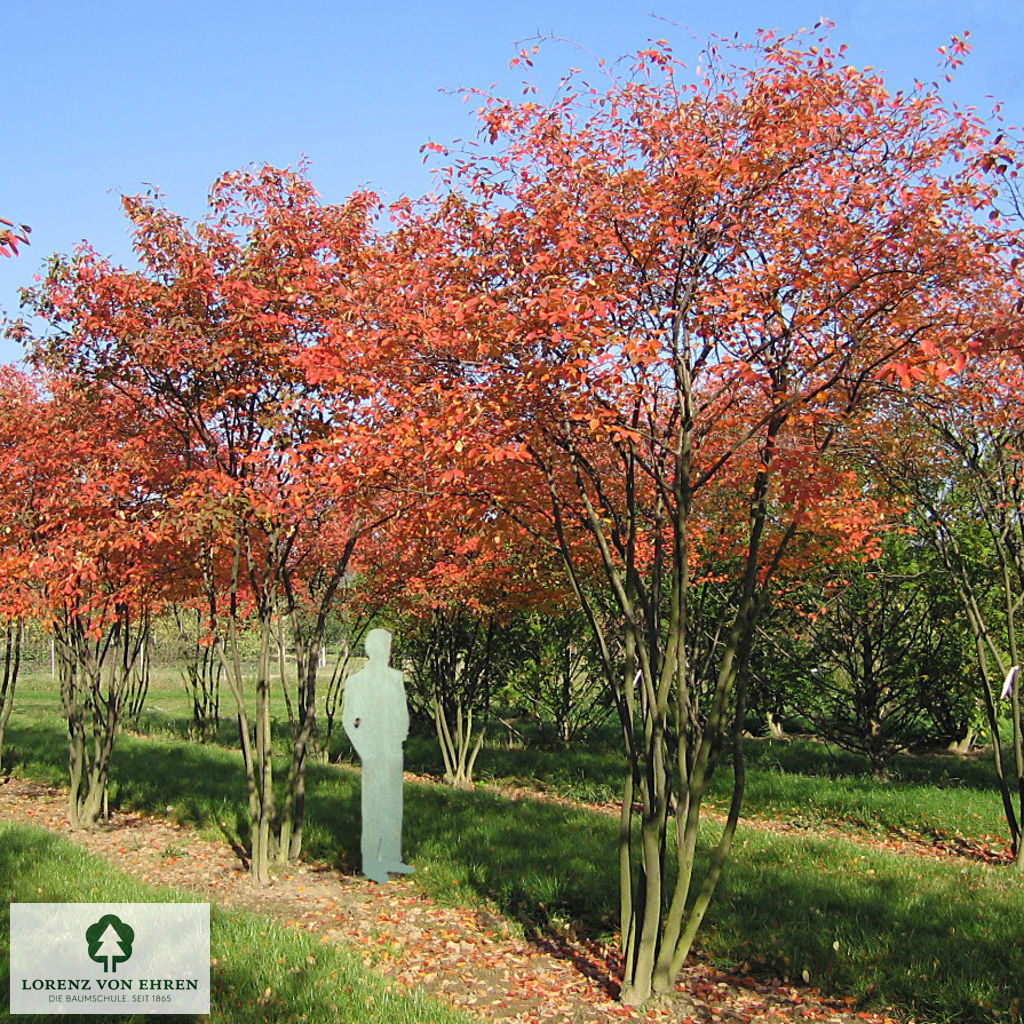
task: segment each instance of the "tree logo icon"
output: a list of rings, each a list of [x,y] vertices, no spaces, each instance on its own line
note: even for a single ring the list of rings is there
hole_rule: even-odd
[[[91,960],[104,964],[104,973],[116,971],[118,963],[127,961],[132,956],[132,945],[135,935],[134,930],[128,925],[112,914],[107,914],[87,929],[85,935],[88,946],[88,953]]]

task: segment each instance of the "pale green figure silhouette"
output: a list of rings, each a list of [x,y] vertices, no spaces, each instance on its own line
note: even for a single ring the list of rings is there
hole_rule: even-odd
[[[363,874],[381,884],[388,882],[388,872],[407,874],[416,870],[401,860],[401,844],[403,805],[403,743],[408,733],[409,721],[402,673],[389,667],[392,636],[387,629],[373,629],[367,635],[364,646],[369,662],[346,681],[342,719],[344,729],[362,762],[361,805],[362,819],[361,850]]]

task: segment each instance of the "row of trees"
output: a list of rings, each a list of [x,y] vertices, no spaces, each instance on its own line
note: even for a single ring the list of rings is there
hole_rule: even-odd
[[[871,562],[852,561],[841,567],[843,575],[804,584],[768,609],[760,623],[746,727],[755,733],[787,740],[787,729],[810,731],[827,742],[866,755],[877,775],[885,777],[894,755],[907,750],[947,748],[966,754],[978,744],[984,723],[983,699],[975,681],[978,671],[967,617],[958,601],[955,584],[922,539],[892,533],[880,558]],[[541,613],[502,607],[473,611],[464,607],[442,607],[410,613],[399,604],[357,617],[331,615],[320,667],[323,686],[317,711],[319,727],[313,741],[321,758],[345,745],[336,728],[346,677],[358,664],[361,639],[370,625],[383,624],[397,633],[394,657],[404,670],[413,719],[438,733],[448,782],[469,786],[483,737],[505,735],[510,742],[554,748],[607,741],[602,728],[614,711],[597,650],[584,617],[568,609],[552,608]],[[226,685],[217,653],[204,643],[204,623],[183,605],[172,605],[165,615],[142,625],[131,690],[127,693],[121,723],[137,728],[153,663],[177,671],[191,702],[190,736],[205,740],[222,737],[221,698]],[[15,676],[20,661],[53,673],[54,650],[34,622],[11,622],[6,660]],[[278,618],[273,674],[284,683],[284,719],[293,730],[298,722],[288,679],[300,668],[285,620]],[[259,659],[259,637],[247,631],[240,636],[241,655],[248,664]]]
[[[664,43],[638,53],[631,77],[600,92],[572,73],[550,104],[482,96],[480,144],[452,155],[436,197],[393,205],[387,229],[377,197],[361,192],[340,206],[322,205],[303,174],[262,167],[223,176],[211,192],[209,217],[192,227],[151,196],[125,199],[140,268],[126,271],[86,248],[54,263],[29,302],[50,327],[28,341],[35,375],[9,371],[3,383],[4,557],[5,616],[44,618],[56,636],[71,740],[72,820],[88,824],[102,808],[110,750],[146,621],[172,605],[189,608],[204,625],[199,672],[221,672],[234,698],[250,801],[254,879],[301,849],[306,763],[316,727],[318,667],[332,609],[344,598],[354,616],[395,604],[430,617],[424,672],[488,686],[496,667],[450,655],[468,613],[575,607],[588,625],[599,675],[620,722],[624,765],[618,868],[627,1003],[672,990],[730,852],[744,792],[742,737],[750,683],[784,671],[757,640],[770,621],[830,659],[829,679],[809,672],[807,686],[873,685],[872,630],[912,637],[932,673],[941,673],[926,567],[857,582],[902,507],[912,506],[968,610],[996,726],[995,684],[1017,658],[1015,625],[1020,589],[1013,393],[1019,368],[1019,235],[1011,214],[1016,152],[973,114],[945,107],[933,87],[891,95],[878,76],[847,67],[824,39],[777,41],[766,33],[752,46],[709,51],[695,80]],[[297,655],[290,765],[282,788],[272,778],[269,688],[282,617]],[[732,757],[735,783],[726,825],[701,877],[695,859],[707,782],[722,756]],[[833,620],[857,623],[859,650],[828,650],[825,614],[808,607],[802,587],[825,566],[837,567]],[[471,770],[474,744],[466,706],[438,710],[452,777]],[[1012,783],[1024,794],[1018,691],[1012,689],[1015,735],[1003,793],[1022,865]],[[989,534],[976,546],[942,517],[969,493]],[[973,558],[994,550],[1006,598],[998,604]],[[256,678],[244,676],[241,633],[258,636]]]

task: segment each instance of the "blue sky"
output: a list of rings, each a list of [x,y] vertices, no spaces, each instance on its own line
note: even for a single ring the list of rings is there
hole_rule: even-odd
[[[32,243],[17,260],[0,260],[0,310],[17,311],[19,287],[28,284],[49,253],[71,251],[83,238],[118,261],[131,261],[130,244],[118,196],[158,185],[172,210],[201,217],[208,188],[219,173],[251,163],[295,164],[304,154],[311,163],[311,178],[326,201],[340,201],[354,189],[368,185],[390,197],[427,192],[432,184],[418,149],[427,140],[445,142],[474,134],[472,107],[452,93],[464,87],[489,87],[514,94],[522,73],[507,68],[519,42],[540,35],[572,40],[596,56],[613,59],[658,37],[668,38],[681,58],[689,61],[709,33],[751,39],[759,26],[791,32],[826,18],[836,23],[832,40],[849,45],[848,62],[881,68],[893,89],[939,76],[937,47],[969,28],[975,49],[946,95],[988,111],[990,94],[1002,100],[1009,124],[1024,124],[1024,0],[713,0],[515,0],[505,3],[301,0],[290,9],[278,0],[169,0],[161,5],[111,0],[0,1],[0,39],[4,39],[4,89],[0,107],[0,216],[32,225]],[[545,41],[538,68],[550,81],[582,59],[569,45]],[[0,362],[20,358],[17,347],[0,342]]]

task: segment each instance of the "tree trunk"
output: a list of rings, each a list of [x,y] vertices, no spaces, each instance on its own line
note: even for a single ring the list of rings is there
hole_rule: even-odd
[[[445,767],[444,781],[460,789],[472,788],[475,763],[486,735],[486,722],[474,734],[474,718],[472,708],[464,709],[461,699],[456,701],[453,724],[448,723],[448,710],[440,698],[435,696],[433,707],[435,727]]]
[[[126,696],[142,650],[145,628],[134,628],[126,608],[120,610],[114,623],[97,637],[89,625],[76,615],[70,615],[57,625],[54,632],[58,653],[62,705],[68,725],[69,793],[69,821],[73,828],[91,828],[109,812],[108,782],[115,742],[125,708]]]
[[[0,768],[2,768],[5,736],[8,723],[12,712],[15,692],[19,673],[23,632],[23,621],[19,619],[7,623],[5,634],[3,678],[0,682]]]

